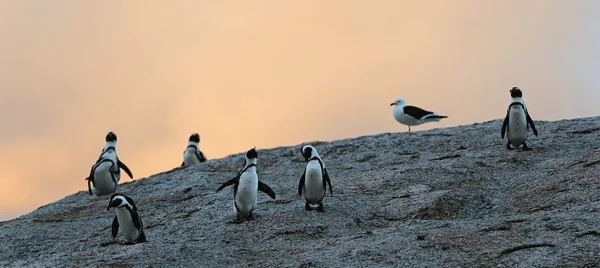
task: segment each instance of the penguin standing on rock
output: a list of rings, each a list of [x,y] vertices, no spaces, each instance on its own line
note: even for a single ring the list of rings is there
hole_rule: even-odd
[[[106,144],[101,153],[100,157],[92,167],[90,173],[89,177],[87,177],[89,194],[92,195],[92,189],[90,184],[93,184],[96,191],[97,196],[107,195],[115,192],[120,178],[120,169],[123,169],[127,173],[129,177],[133,179],[133,175],[127,166],[118,159],[116,151],[117,136],[114,132],[110,132],[105,136]]]
[[[257,159],[257,153],[254,147],[245,154],[245,164],[243,169],[239,171],[237,176],[221,185],[216,191],[217,192],[228,186],[234,185],[234,198],[233,202],[236,213],[236,223],[240,223],[245,219],[254,220],[252,213],[257,206],[257,192],[260,191],[265,193],[273,199],[277,198],[274,192],[270,187],[259,180],[256,169]]]
[[[309,211],[314,209],[310,206],[319,204],[316,210],[319,212],[324,212],[323,204],[323,200],[326,194],[327,183],[329,185],[330,193],[333,197],[331,182],[324,164],[316,149],[312,146],[306,145],[301,147],[301,153],[307,162],[306,167],[299,182],[298,191],[299,196],[302,196],[302,192],[304,191],[305,203],[305,210]]]
[[[113,238],[116,238],[119,229],[121,229],[121,233],[128,243],[139,243],[147,241],[143,228],[143,224],[142,219],[132,198],[118,193],[111,195],[107,209],[116,208],[116,215],[112,223],[112,234]]]
[[[515,149],[522,145],[522,149],[527,151],[531,150],[525,142],[528,138],[528,131],[530,126],[535,136],[539,136],[534,124],[534,123],[529,114],[522,95],[522,91],[517,87],[513,87],[509,92],[511,93],[511,102],[508,107],[507,113],[503,123],[501,134],[502,140],[507,133],[507,140],[506,148],[512,151],[511,144]]]
[[[195,164],[198,164],[207,161],[207,159],[204,154],[200,151],[199,152],[199,147],[200,137],[198,133],[193,133],[189,138],[188,145],[183,155],[183,161],[181,166],[187,166]]]

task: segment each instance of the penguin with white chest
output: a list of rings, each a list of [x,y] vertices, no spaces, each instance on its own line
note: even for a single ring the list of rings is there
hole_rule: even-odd
[[[508,107],[507,113],[503,123],[501,134],[502,140],[506,134],[508,140],[506,146],[507,149],[512,150],[511,145],[515,148],[517,148],[522,145],[522,150],[531,150],[525,142],[528,138],[529,126],[531,128],[535,136],[539,136],[534,124],[534,123],[529,114],[522,95],[522,91],[517,87],[513,87],[509,92],[511,93],[511,102]]]
[[[92,167],[88,179],[87,177],[89,194],[92,195],[92,188],[90,184],[93,184],[96,191],[96,195],[99,196],[111,194],[115,192],[120,178],[120,169],[123,169],[127,173],[129,177],[133,179],[133,175],[127,166],[117,158],[116,147],[117,137],[114,132],[110,132],[105,136],[106,143],[99,158]]]
[[[203,153],[199,150],[199,147],[200,137],[198,133],[193,133],[189,138],[188,144],[186,149],[183,154],[183,161],[181,166],[187,166],[201,163],[207,161],[207,159]]]
[[[326,194],[327,184],[329,185],[330,193],[333,197],[331,182],[324,164],[316,149],[312,146],[306,145],[301,147],[301,153],[307,162],[306,167],[299,182],[298,191],[299,196],[302,196],[304,190],[305,204],[305,210],[309,211],[314,209],[310,206],[319,204],[315,211],[324,212],[323,204],[323,200]]]
[[[111,196],[107,209],[116,208],[116,215],[112,223],[112,234],[113,238],[116,238],[119,228],[125,240],[129,243],[135,243],[148,242],[144,233],[142,219],[134,202],[131,198],[121,194],[117,193]]]
[[[217,192],[228,186],[234,185],[234,198],[233,202],[236,213],[236,223],[240,223],[245,219],[254,220],[252,213],[257,206],[257,195],[258,191],[264,192],[274,200],[276,197],[275,192],[267,185],[259,180],[256,169],[257,159],[257,153],[254,147],[245,154],[245,164],[243,169],[239,172],[237,176],[221,185],[216,191]]]

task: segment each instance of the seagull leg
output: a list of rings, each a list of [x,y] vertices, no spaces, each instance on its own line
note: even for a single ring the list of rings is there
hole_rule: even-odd
[[[410,133],[411,131],[410,126],[408,126],[409,130]]]

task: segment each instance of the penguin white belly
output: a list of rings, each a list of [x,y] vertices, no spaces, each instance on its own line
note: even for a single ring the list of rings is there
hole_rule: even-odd
[[[101,195],[107,195],[116,192],[116,184],[111,175],[110,169],[113,163],[107,161],[101,164],[95,169],[94,178],[94,187],[96,190],[96,195],[100,196]]]
[[[403,113],[403,107],[396,106],[393,110],[393,114],[395,119],[399,122],[406,125],[413,126],[419,125],[423,123],[423,122],[412,117],[407,115],[408,114]]]
[[[527,140],[528,136],[527,124],[526,117],[524,110],[519,106],[514,106],[510,108],[509,122],[508,123],[507,137],[509,141],[512,145],[516,147],[521,145]]]
[[[193,148],[189,148],[185,150],[184,155],[184,164],[187,165],[191,165],[198,164],[200,163],[197,158],[195,153],[195,149]]]
[[[140,231],[134,226],[133,221],[129,212],[126,208],[118,208],[117,211],[117,219],[119,224],[119,228],[124,238],[129,242],[134,242],[138,237],[140,233]]]
[[[323,198],[325,194],[325,191],[323,187],[323,175],[321,171],[321,167],[317,161],[312,161],[307,164],[305,175],[304,195],[306,200],[312,204],[316,204],[320,202]]]
[[[256,207],[257,203],[258,179],[256,173],[248,170],[240,176],[238,188],[235,200],[237,206],[241,213],[246,214],[252,211]]]

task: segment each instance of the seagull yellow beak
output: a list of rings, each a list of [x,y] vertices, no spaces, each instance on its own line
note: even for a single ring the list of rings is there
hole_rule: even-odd
[[[394,106],[395,104],[396,103],[391,103],[390,106]]]

